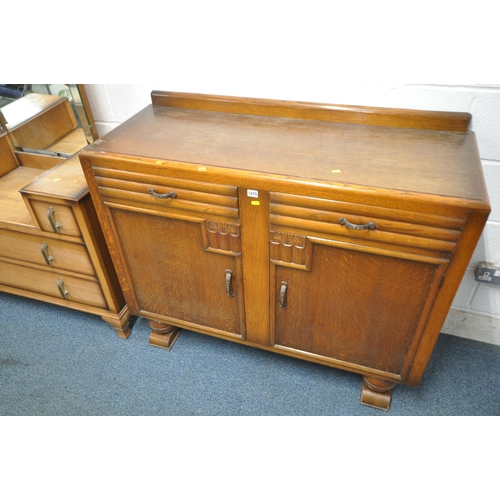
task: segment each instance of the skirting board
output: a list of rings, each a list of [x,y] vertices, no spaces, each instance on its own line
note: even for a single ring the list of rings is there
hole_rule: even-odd
[[[493,316],[489,316],[476,313],[466,310],[452,308],[449,313],[441,332],[447,334],[488,343],[496,345],[500,345],[500,318]]]

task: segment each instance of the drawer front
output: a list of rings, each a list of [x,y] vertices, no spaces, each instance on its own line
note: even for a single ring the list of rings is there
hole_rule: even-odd
[[[75,216],[71,207],[63,204],[49,202],[33,199],[29,199],[29,203],[32,209],[39,226],[43,231],[81,238],[81,233]]]
[[[97,167],[93,167],[96,180],[98,184],[100,193],[105,202],[121,204],[125,203],[140,207],[159,209],[160,210],[166,208],[174,210],[193,212],[234,218],[238,218],[238,196],[236,187],[161,176]]]
[[[89,255],[86,248],[83,244],[74,243],[47,237],[48,235],[20,233],[8,230],[0,229],[0,257],[32,263],[57,269],[61,269],[91,276],[95,276],[95,271]]]
[[[396,246],[400,248],[410,248],[426,252],[449,254],[453,253],[465,222],[465,219],[428,214],[343,202],[276,193],[271,193],[270,217],[272,225],[307,232],[318,233],[361,244]]]
[[[47,271],[26,267],[11,263],[0,261],[0,283],[4,285],[19,289],[42,294],[47,296],[66,300],[72,302],[103,308],[107,307],[106,301],[100,286],[96,281],[66,275],[62,273]]]

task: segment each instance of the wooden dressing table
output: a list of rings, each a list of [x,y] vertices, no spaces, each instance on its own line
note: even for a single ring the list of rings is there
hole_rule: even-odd
[[[113,327],[119,337],[126,338],[130,335],[130,314],[110,258],[80,164],[76,153],[87,144],[85,133],[78,125],[69,101],[64,97],[41,94],[28,94],[2,108],[6,121],[7,132],[0,134],[0,291],[22,296],[100,316]]]

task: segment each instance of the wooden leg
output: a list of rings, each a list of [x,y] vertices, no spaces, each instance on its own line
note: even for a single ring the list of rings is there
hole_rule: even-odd
[[[386,411],[390,408],[391,400],[392,390],[396,384],[391,382],[386,381],[369,377],[363,377],[361,396],[361,404]]]
[[[127,305],[122,310],[118,315],[112,315],[102,316],[102,319],[111,325],[115,330],[117,334],[120,338],[127,339],[130,335],[131,331],[130,320],[130,312]]]
[[[159,322],[151,320],[149,320],[149,324],[153,331],[150,334],[150,345],[161,348],[169,350],[172,348],[180,333],[181,329],[176,327]]]

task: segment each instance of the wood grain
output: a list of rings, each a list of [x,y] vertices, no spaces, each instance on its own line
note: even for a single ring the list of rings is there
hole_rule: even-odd
[[[312,353],[350,363],[398,374],[402,371],[410,343],[414,335],[428,295],[434,280],[441,278],[436,275],[436,266],[391,258],[314,245],[311,273],[281,267],[277,268],[274,290],[276,317],[275,344]],[[277,298],[281,281],[288,283],[287,297],[288,307],[284,309],[280,308]]]

